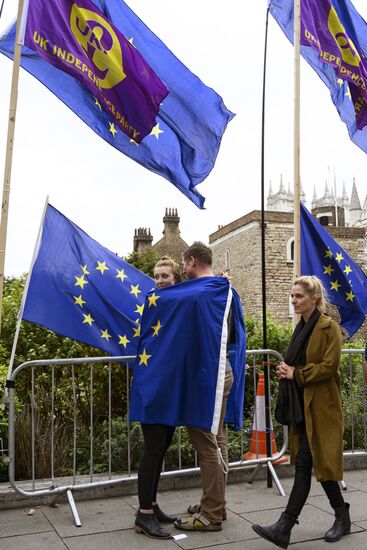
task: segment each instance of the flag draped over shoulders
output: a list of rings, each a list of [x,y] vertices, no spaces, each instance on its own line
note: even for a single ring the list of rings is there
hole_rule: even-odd
[[[119,130],[111,119],[110,115],[103,111],[97,98],[76,79],[46,62],[35,52],[24,46],[22,50],[21,66],[47,87],[91,128],[101,137],[115,148],[151,171],[167,179],[200,208],[204,207],[204,198],[195,187],[206,178],[214,167],[223,134],[228,123],[234,115],[225,106],[221,97],[192,73],[138,17],[123,0],[93,0],[93,2],[116,28],[133,44],[149,65],[169,89],[169,94],[160,107],[156,124],[149,135],[139,144]],[[0,52],[9,57],[13,57],[15,30],[15,25],[0,40]]]
[[[311,214],[302,204],[301,207],[301,275],[315,275],[321,280],[327,292],[327,300],[338,308],[341,326],[347,331],[350,337],[357,331],[363,322],[367,311],[367,278],[363,271],[342,247],[332,238],[328,232]]]
[[[341,120],[346,124],[351,140],[367,153],[367,94],[366,90],[367,70],[367,24],[354,7],[350,0],[301,0],[301,53],[304,58],[311,66],[329,89],[332,100],[339,113]],[[294,5],[294,0],[271,0],[269,8],[273,16],[289,40],[293,43]]]
[[[152,279],[98,243],[52,206],[48,205],[37,256],[30,277],[29,286],[22,314],[24,320],[36,323],[63,335],[103,350],[112,355],[135,355],[140,333],[140,321],[143,311],[146,292],[153,287]]]
[[[234,377],[234,381],[227,409],[226,420],[234,424],[235,429],[242,428],[245,360],[245,330],[242,311],[238,296],[231,288],[227,279],[220,277],[202,277],[150,292],[146,298],[136,362],[134,366],[131,393],[130,419],[144,423],[154,423],[178,426],[183,425],[194,426],[217,433],[224,386],[227,351],[227,330],[228,314],[232,303],[233,317],[235,323],[236,343],[232,345],[231,361]]]

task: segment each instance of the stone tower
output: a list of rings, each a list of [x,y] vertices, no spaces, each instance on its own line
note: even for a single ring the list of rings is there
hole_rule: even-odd
[[[160,255],[168,254],[169,255],[176,259],[180,259],[182,252],[188,248],[188,244],[181,238],[179,226],[180,219],[176,208],[166,208],[164,217],[163,218],[164,227],[163,232],[163,237],[158,242],[153,245],[153,249]]]
[[[151,235],[150,228],[144,228],[140,227],[140,228],[135,229],[135,232],[133,242],[133,251],[140,254],[152,246],[153,236]]]

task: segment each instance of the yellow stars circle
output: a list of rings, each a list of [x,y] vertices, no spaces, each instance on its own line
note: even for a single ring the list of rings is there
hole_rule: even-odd
[[[327,265],[329,266],[323,266],[324,268],[324,274],[329,274],[327,275],[331,276],[332,272],[335,271],[331,266],[331,264]]]
[[[81,294],[78,297],[74,296],[73,297],[75,301],[74,303],[75,305],[79,305],[82,309],[84,303],[86,303],[86,301],[84,301]]]
[[[119,340],[118,344],[123,345],[126,350],[126,347],[129,342],[130,344],[130,339],[129,341],[126,335],[123,336],[119,335]]]
[[[131,290],[130,293],[135,295],[137,297],[140,292],[141,294],[141,290],[139,290],[139,284],[135,285],[136,286],[132,285],[129,286],[131,286]]]
[[[342,253],[336,253],[336,258],[335,258],[338,263],[341,263],[339,262],[345,258],[343,256]]]
[[[146,364],[144,365],[148,366],[148,360],[151,356],[146,353],[146,349],[144,349],[142,354],[139,354],[140,361],[139,366],[143,364]]]
[[[162,327],[160,320],[158,320],[156,325],[152,325],[151,327],[153,330],[153,336],[157,336],[159,331]]]
[[[92,325],[92,323],[95,322],[93,318],[92,318],[90,314],[86,315],[87,314],[83,314],[84,318],[83,324],[86,323],[90,325],[91,327]]]
[[[102,110],[102,108],[97,98],[94,96],[95,104],[100,110],[101,112]]]
[[[134,311],[136,312],[141,316],[142,316],[144,308],[144,304],[140,305],[137,304],[137,309]]]
[[[148,296],[149,305],[149,309],[152,305],[156,307],[156,303],[160,296],[154,293],[150,296]]]
[[[355,297],[355,296],[352,291],[352,290],[348,293],[347,291],[346,294],[346,301],[350,301],[353,302],[353,301]]]
[[[101,262],[97,261],[97,267],[95,269],[101,272],[102,275],[105,273],[103,272],[110,269],[106,266],[106,262],[105,261]]]
[[[330,249],[328,248],[325,252],[325,258],[329,258],[332,259],[333,257],[333,255]]]
[[[110,132],[113,136],[115,139],[115,133],[116,135],[117,131],[114,125],[114,123],[109,122],[109,130]]]
[[[124,269],[118,270],[117,268],[117,273],[116,278],[122,279],[121,280],[123,283],[125,279],[129,277],[125,274]]]
[[[133,329],[134,333],[133,338],[138,337],[140,337],[140,325],[135,328],[134,326]]]
[[[347,276],[351,271],[352,273],[352,270],[350,266],[351,265],[347,265],[343,271]]]
[[[75,276],[76,282],[74,285],[75,286],[80,286],[83,290],[84,286],[84,285],[88,284],[88,281],[86,281],[83,273],[83,275],[79,277]]]
[[[104,329],[106,330],[101,330],[101,338],[102,338],[106,339],[107,343],[109,340],[112,336],[108,333],[108,329]]]
[[[80,266],[84,275],[88,275],[90,274],[87,269],[87,265],[82,266],[82,265]]]
[[[152,129],[149,135],[151,135],[155,136],[158,141],[159,138],[159,134],[164,133],[164,131],[159,128],[159,123],[157,123]]]

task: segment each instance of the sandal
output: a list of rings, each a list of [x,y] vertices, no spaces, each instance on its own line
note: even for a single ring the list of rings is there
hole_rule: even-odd
[[[191,514],[200,513],[201,509],[200,503],[195,505],[190,505],[187,510],[189,514]],[[227,512],[225,508],[223,508],[222,511],[222,519],[223,521],[227,520]]]
[[[221,522],[211,522],[206,518],[198,513],[194,513],[196,514],[185,516],[175,521],[174,526],[178,529],[186,531],[221,531],[222,527]]]

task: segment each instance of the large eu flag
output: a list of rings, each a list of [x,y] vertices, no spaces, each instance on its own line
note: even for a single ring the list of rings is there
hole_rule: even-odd
[[[327,293],[327,298],[329,302],[337,306],[341,320],[340,324],[348,333],[350,337],[357,331],[363,322],[367,311],[367,278],[362,270],[349,255],[330,235],[302,204],[301,207],[301,275],[315,275],[322,281]]]
[[[350,0],[301,0],[301,53],[304,58],[311,66],[329,89],[331,97],[341,119],[346,125],[351,140],[367,153],[367,94],[366,90],[367,72],[367,24],[354,7]],[[294,5],[294,0],[271,0],[269,7],[271,13],[289,40],[293,43]]]
[[[234,376],[234,380],[227,408],[226,421],[234,424],[235,429],[240,429],[242,425],[245,361],[245,329],[241,305],[237,294],[230,286],[228,280],[222,277],[204,277],[179,283],[170,287],[150,292],[147,296],[141,326],[141,338],[134,367],[131,397],[130,419],[146,423],[194,426],[217,433],[223,393],[226,364],[228,352]],[[231,305],[236,335],[235,340],[227,350],[228,332],[228,317]]]
[[[212,89],[208,87],[175,57],[165,45],[132,11],[123,0],[93,0],[93,2],[119,30],[137,49],[149,65],[169,89],[169,94],[161,105],[156,124],[149,135],[138,145],[116,127],[108,114],[103,111],[99,102],[79,81],[46,62],[33,51],[26,47],[22,48],[21,66],[48,88],[102,138],[121,152],[150,170],[166,178],[200,208],[204,207],[204,198],[195,187],[208,176],[214,166],[223,134],[228,123],[234,115],[225,106],[221,97]],[[15,24],[7,34],[0,38],[0,52],[9,57],[13,57],[15,34]]]
[[[52,206],[48,205],[42,229],[42,233],[37,257],[30,275],[30,281],[22,316],[24,320],[37,323],[55,332],[103,350],[112,355],[135,355],[140,334],[140,320],[143,312],[146,293],[154,287],[152,279],[138,270],[91,238],[81,229]]]

